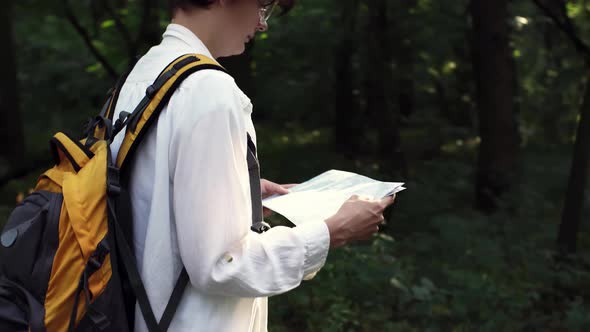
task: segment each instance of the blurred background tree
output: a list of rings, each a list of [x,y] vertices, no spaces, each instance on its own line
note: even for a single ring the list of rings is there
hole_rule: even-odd
[[[478,206],[484,211],[494,211],[497,205],[495,201],[515,184],[518,176],[514,176],[518,169],[518,158],[519,142],[515,118],[515,73],[514,62],[510,45],[508,5],[508,0],[504,0],[492,2],[483,0],[473,0],[470,5],[473,30],[472,41],[473,64],[477,95],[477,106],[479,113],[479,134],[481,138],[479,149],[476,188]]]
[[[0,160],[5,164],[13,159],[20,160],[24,155],[24,149],[23,124],[20,114],[19,95],[19,85],[17,77],[16,51],[14,42],[13,23],[13,2],[9,1],[5,4],[5,8],[0,15],[1,27],[0,25],[1,34],[0,39],[5,46],[5,51],[1,52],[0,61],[4,64],[0,70],[0,77],[2,77],[0,88],[0,139],[5,142],[10,142],[13,144],[2,144],[0,148]]]
[[[322,273],[293,292],[271,299],[270,331],[590,331],[590,208],[587,173],[590,150],[590,94],[589,84],[590,3],[582,0],[457,0],[451,1],[415,0],[301,0],[290,14],[271,19],[269,32],[261,33],[243,55],[221,60],[253,101],[263,176],[281,182],[303,181],[330,168],[356,171],[379,179],[406,182],[409,189],[400,194],[383,230],[374,240],[332,252]],[[0,151],[0,215],[4,221],[18,199],[33,186],[37,175],[50,165],[46,142],[58,129],[78,133],[87,118],[99,112],[108,89],[151,45],[157,44],[169,20],[166,0],[27,0],[7,2],[1,13],[3,48],[0,91],[0,120],[2,144]],[[280,216],[272,217],[274,224],[287,224]]]

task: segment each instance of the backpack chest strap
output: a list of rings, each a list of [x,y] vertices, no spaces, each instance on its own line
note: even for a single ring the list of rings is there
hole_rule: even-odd
[[[263,219],[263,212],[261,196],[260,173],[260,168],[256,153],[256,147],[249,134],[247,136],[248,141],[247,158],[249,176],[252,211],[252,223],[251,230],[258,233],[262,233],[271,228]]]

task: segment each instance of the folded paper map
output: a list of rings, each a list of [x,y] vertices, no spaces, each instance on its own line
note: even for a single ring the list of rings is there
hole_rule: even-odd
[[[324,220],[334,215],[345,201],[353,195],[365,196],[374,199],[378,199],[395,194],[405,189],[404,183],[392,182],[382,182],[364,176],[349,172],[337,170],[330,170],[291,188],[289,194],[269,197],[263,200],[263,206],[280,214],[296,225],[311,221]]]

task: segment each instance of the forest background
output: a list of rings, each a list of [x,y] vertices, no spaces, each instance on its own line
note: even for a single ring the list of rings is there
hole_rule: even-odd
[[[380,234],[370,241],[331,252],[326,265],[314,280],[285,295],[270,298],[270,331],[590,331],[590,204],[588,178],[590,146],[590,1],[582,0],[400,0],[301,0],[287,16],[271,18],[269,32],[261,33],[242,56],[222,60],[253,103],[263,177],[280,182],[300,182],[331,168],[357,172],[382,180],[406,182],[408,190],[400,194]],[[100,110],[107,91],[134,60],[158,42],[169,18],[165,0],[5,0],[0,13],[0,38],[5,49],[0,54],[0,224],[5,221],[15,205],[34,185],[37,176],[51,165],[47,142],[56,131],[81,132],[85,121]],[[273,223],[286,223],[280,216],[273,216]]]

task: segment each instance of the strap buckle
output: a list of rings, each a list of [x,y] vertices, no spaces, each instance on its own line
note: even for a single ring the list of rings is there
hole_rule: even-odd
[[[108,329],[106,328],[109,328],[111,324],[110,320],[101,312],[91,306],[90,305],[87,309],[86,316],[88,316],[92,322],[93,326],[97,328],[100,331],[104,331]]]
[[[127,123],[127,121],[130,117],[131,113],[123,111],[119,113],[119,117],[115,122],[113,128],[113,133],[112,137],[114,140],[114,136],[116,136]]]
[[[155,87],[153,83],[152,85],[148,86],[148,88],[146,90],[146,96],[147,96],[151,99],[152,99],[158,90],[157,91],[156,85]]]
[[[116,166],[110,165],[107,168],[107,194],[112,197],[117,197],[120,195],[122,188],[121,190],[120,179],[120,172],[119,170]]]
[[[251,226],[251,230],[257,233],[261,234],[271,229],[271,226],[267,223],[263,221],[258,221],[260,222],[255,223]]]

